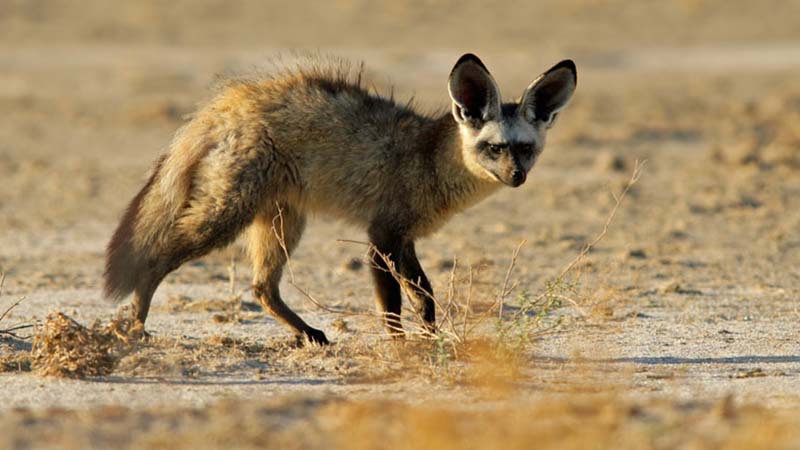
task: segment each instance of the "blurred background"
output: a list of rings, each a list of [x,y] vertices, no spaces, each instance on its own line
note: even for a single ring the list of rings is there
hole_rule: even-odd
[[[453,63],[464,51],[478,53],[496,77],[507,100],[517,97],[532,79],[562,58],[573,58],[579,67],[579,88],[573,102],[551,134],[550,145],[522,194],[507,190],[458,219],[423,249],[423,259],[436,267],[455,254],[474,260],[500,260],[523,237],[535,247],[522,262],[527,283],[539,283],[597,228],[613,203],[609,191],[625,182],[636,159],[649,159],[646,173],[600,255],[616,256],[629,285],[641,289],[679,277],[682,283],[720,288],[741,283],[786,289],[797,285],[800,170],[800,1],[686,0],[654,1],[560,0],[489,2],[465,0],[375,2],[341,0],[320,2],[145,0],[111,3],[105,1],[1,0],[0,15],[0,265],[9,275],[9,294],[48,287],[97,289],[100,281],[103,246],[126,202],[139,188],[150,165],[196,105],[211,96],[214,81],[227,75],[263,71],[274,56],[300,50],[335,54],[366,63],[367,72],[381,93],[393,90],[401,101],[412,96],[427,110],[449,105],[444,82]],[[333,255],[307,267],[308,275],[351,288],[368,306],[370,294],[360,275],[341,277],[340,264],[360,252],[331,242],[340,237],[361,237],[358,232],[334,225],[312,227],[308,238]],[[204,265],[182,269],[173,281],[212,282],[224,273],[225,255]],[[301,249],[299,262],[316,257]],[[647,258],[627,258],[629,251]],[[247,270],[239,275],[247,283]]]

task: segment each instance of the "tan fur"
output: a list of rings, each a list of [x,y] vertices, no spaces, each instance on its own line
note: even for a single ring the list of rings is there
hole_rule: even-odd
[[[109,245],[106,272],[106,294],[120,298],[134,290],[138,318],[144,323],[153,291],[167,274],[186,261],[229,243],[248,226],[254,273],[254,291],[266,309],[294,331],[318,342],[327,342],[323,334],[307,325],[281,301],[278,285],[286,258],[273,232],[274,220],[280,209],[286,242],[289,252],[298,244],[309,212],[337,217],[368,230],[373,241],[391,248],[397,242],[397,254],[405,252],[416,262],[412,242],[439,229],[452,215],[477,202],[501,186],[496,180],[480,175],[465,157],[458,125],[449,114],[431,118],[369,92],[361,87],[361,75],[341,63],[314,62],[272,77],[231,82],[177,133],[166,155],[159,161],[149,182],[131,204]],[[376,278],[378,290],[393,289],[385,280]],[[405,265],[421,271],[412,261]]]

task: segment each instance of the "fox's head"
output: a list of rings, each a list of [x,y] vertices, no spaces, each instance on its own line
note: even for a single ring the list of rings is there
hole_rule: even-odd
[[[479,58],[472,54],[465,54],[456,63],[449,77],[449,91],[452,101],[452,113],[459,127],[464,163],[472,173],[482,178],[498,181],[513,187],[521,186],[544,147],[546,132],[554,123],[559,111],[567,105],[576,87],[577,77],[575,64],[570,60],[560,62],[534,80],[527,88],[518,102],[503,103],[496,82]]]

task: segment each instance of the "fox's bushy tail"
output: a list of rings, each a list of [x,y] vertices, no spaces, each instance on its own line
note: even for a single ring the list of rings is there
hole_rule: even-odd
[[[179,133],[173,145],[172,151],[158,159],[149,178],[144,186],[131,201],[125,211],[106,249],[106,260],[104,276],[104,294],[106,298],[117,300],[124,298],[136,289],[139,283],[147,281],[149,275],[161,268],[153,267],[162,263],[159,259],[166,255],[170,239],[174,239],[174,224],[189,193],[190,185],[190,174],[194,165],[202,155],[180,147],[188,142],[182,142],[183,133]]]
[[[155,188],[165,158],[161,157],[156,164],[147,182],[131,201],[127,207],[106,249],[106,260],[104,276],[104,294],[106,298],[117,300],[124,298],[136,288],[136,284],[142,273],[146,268],[148,250],[137,244],[142,240],[136,238],[137,231],[145,227],[156,225],[141,223],[141,213],[144,205]]]

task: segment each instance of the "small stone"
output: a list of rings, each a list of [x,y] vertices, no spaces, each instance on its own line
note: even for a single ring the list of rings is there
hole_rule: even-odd
[[[345,320],[341,318],[336,318],[332,323],[332,327],[337,331],[341,333],[345,333],[350,331],[348,324]]]
[[[602,152],[597,155],[595,159],[595,169],[604,172],[608,171],[621,172],[627,170],[627,164],[624,158],[610,152]]]
[[[213,322],[218,323],[227,323],[231,321],[231,317],[229,315],[219,314],[214,314],[212,317]]]
[[[348,270],[349,271],[358,271],[362,269],[363,265],[363,261],[359,258],[353,258],[344,264],[344,269]]]
[[[631,249],[630,251],[629,249],[627,256],[630,258],[639,259],[643,259],[647,258],[647,256],[644,250],[640,249]]]
[[[749,195],[744,194],[740,197],[739,201],[734,204],[735,207],[746,209],[756,209],[762,207],[762,202],[758,200],[758,199],[754,197]]]
[[[500,222],[495,222],[490,229],[492,233],[499,234],[503,234],[508,233],[511,229],[511,228],[508,223]]]
[[[670,231],[668,235],[671,239],[680,240],[688,238],[688,233],[682,230],[676,230],[678,229]]]
[[[747,370],[743,369],[739,370],[736,374],[731,377],[733,378],[741,379],[744,378],[749,378],[766,377],[768,374],[759,367]]]
[[[439,270],[443,271],[447,271],[452,270],[455,264],[454,260],[450,259],[444,259],[439,261],[438,266]]]

